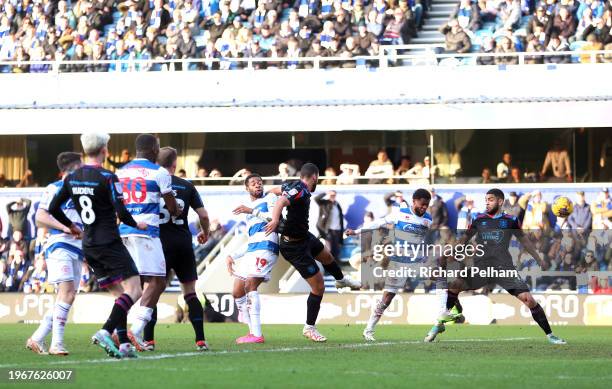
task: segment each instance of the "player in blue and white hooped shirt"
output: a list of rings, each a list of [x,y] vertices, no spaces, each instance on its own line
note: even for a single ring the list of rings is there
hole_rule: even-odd
[[[74,301],[79,284],[83,258],[81,238],[72,234],[70,229],[56,220],[48,211],[51,201],[63,186],[63,177],[80,167],[82,163],[81,154],[73,152],[63,152],[58,155],[57,164],[62,174],[62,179],[48,185],[36,213],[36,222],[39,228],[48,228],[49,236],[44,248],[48,272],[49,282],[56,285],[57,297],[54,306],[47,312],[38,328],[27,342],[26,347],[37,353],[45,353],[44,338],[52,331],[52,339],[49,351],[50,355],[69,355],[64,345],[64,330],[70,308]],[[72,200],[70,199],[62,204],[61,208],[71,221],[82,229],[82,222]]]
[[[394,206],[391,213],[383,218],[374,221],[362,228],[362,230],[368,230],[377,229],[385,225],[393,225],[395,238],[393,244],[397,242],[401,244],[405,241],[412,245],[422,245],[425,241],[425,236],[432,222],[432,217],[426,212],[432,195],[425,189],[417,189],[412,196],[412,206],[403,200],[398,206]],[[377,304],[376,308],[371,314],[363,334],[364,338],[368,341],[375,341],[374,334],[376,325],[387,308],[399,290],[404,288],[409,278],[400,274],[386,276],[382,299]],[[412,255],[391,257],[387,270],[397,273],[403,268],[418,266],[428,258],[421,256],[420,250]],[[348,230],[347,235],[357,234],[361,231],[352,231]]]
[[[273,232],[266,236],[265,227],[271,216],[271,212],[274,208],[277,198],[275,194],[269,193],[265,194],[263,190],[263,182],[261,176],[257,174],[251,174],[245,178],[245,185],[250,197],[250,202],[247,206],[241,205],[234,210],[233,214],[246,214],[246,221],[248,233],[248,240],[246,245],[240,250],[229,255],[227,259],[228,272],[235,277],[233,295],[243,319],[249,326],[249,333],[245,336],[236,339],[237,344],[248,343],[263,343],[264,339],[261,328],[260,311],[260,299],[257,289],[262,282],[267,282],[270,278],[270,274],[277,260],[279,252],[278,233]]]
[[[178,206],[172,190],[171,177],[168,171],[155,163],[160,149],[158,137],[148,134],[140,134],[136,140],[136,158],[124,166],[116,173],[122,186],[125,206],[136,222],[144,222],[149,226],[147,230],[140,230],[124,224],[120,225],[119,232],[127,249],[134,260],[141,277],[144,282],[144,287],[140,305],[136,310],[136,316],[131,328],[131,340],[139,352],[147,348],[143,338],[144,327],[151,319],[153,311],[166,285],[166,266],[159,231],[161,204],[162,199],[171,216],[179,216],[182,210]]]

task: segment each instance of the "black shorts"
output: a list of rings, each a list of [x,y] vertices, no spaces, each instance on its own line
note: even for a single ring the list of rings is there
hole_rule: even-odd
[[[467,285],[467,290],[475,290],[491,284],[496,284],[503,288],[510,294],[514,296],[517,296],[522,293],[526,292],[530,292],[530,289],[526,282],[521,279],[520,276],[512,277],[484,277],[478,274],[471,276],[469,273],[467,277],[461,277]],[[516,270],[514,269],[510,269],[503,267],[505,268],[495,268],[498,270],[504,269],[505,270]],[[467,267],[468,272],[470,271],[471,267]],[[484,267],[477,266],[481,269],[484,269]]]
[[[193,282],[198,279],[195,256],[192,245],[190,241],[183,241],[170,244],[162,240],[162,244],[166,266],[166,272],[169,273],[170,269],[173,269],[177,277],[181,283]]]
[[[116,284],[133,276],[138,276],[139,273],[135,264],[127,249],[120,239],[107,245],[101,246],[93,246],[83,247],[84,256],[97,279],[100,288],[106,288],[114,284]]]
[[[324,245],[312,234],[308,232],[308,237],[305,239],[297,241],[285,241],[282,236],[279,240],[280,242],[280,252],[285,260],[287,260],[300,274],[305,280],[315,275],[319,272],[319,268],[315,260],[315,257],[320,254],[324,247]]]

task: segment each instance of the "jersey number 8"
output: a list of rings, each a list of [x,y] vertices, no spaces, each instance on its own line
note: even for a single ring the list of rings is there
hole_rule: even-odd
[[[83,195],[79,197],[79,202],[81,209],[80,215],[82,220],[84,224],[90,225],[95,222],[96,216],[93,210],[93,205],[92,200],[87,196]]]

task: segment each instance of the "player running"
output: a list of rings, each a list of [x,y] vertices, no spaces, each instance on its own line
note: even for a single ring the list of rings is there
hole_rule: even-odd
[[[276,262],[279,252],[278,235],[275,231],[266,236],[265,227],[270,218],[276,202],[277,196],[272,193],[264,194],[262,177],[258,174],[251,174],[245,178],[246,189],[250,197],[250,202],[248,206],[242,205],[233,210],[233,214],[246,214],[246,220],[248,231],[248,240],[243,250],[231,254],[226,259],[229,274],[235,277],[233,295],[239,310],[249,327],[249,333],[245,336],[236,339],[236,344],[249,343],[264,343],[264,338],[262,333],[260,315],[260,299],[257,289],[262,282],[267,282],[270,278],[270,274]]]
[[[432,218],[427,211],[432,196],[426,189],[417,189],[412,196],[412,207],[404,200],[393,208],[392,212],[383,218],[372,222],[363,228],[368,230],[377,229],[385,225],[390,224],[394,226],[395,241],[406,241],[410,244],[420,245],[424,243],[425,236],[432,222]],[[364,339],[371,342],[375,341],[374,335],[376,326],[384,312],[400,289],[404,288],[408,280],[408,276],[395,275],[386,277],[384,286],[382,299],[377,304],[376,308],[372,313],[363,332]],[[421,264],[427,259],[415,253],[411,256],[395,256],[390,259],[388,270],[399,270]],[[346,235],[353,235],[360,234],[360,230],[354,231],[348,230]]]
[[[177,167],[177,151],[171,147],[162,147],[159,152],[157,161],[159,165],[167,170],[171,176],[171,184],[178,208],[182,210],[179,216],[171,216],[165,205],[164,199],[161,202],[160,235],[166,266],[166,273],[173,269],[180,282],[185,302],[188,308],[188,314],[195,333],[196,351],[208,351],[208,346],[205,339],[203,322],[204,312],[202,305],[196,295],[195,286],[198,277],[192,242],[192,237],[188,223],[188,215],[190,207],[197,213],[202,231],[197,234],[198,243],[202,244],[207,241],[209,230],[209,218],[199,194],[194,185],[190,182],[174,175]],[[155,347],[154,334],[154,329],[157,319],[157,308],[154,308],[151,319],[144,328],[144,350],[153,351]]]
[[[328,249],[309,231],[309,210],[311,193],[315,191],[318,182],[319,172],[317,166],[311,163],[305,163],[300,170],[300,180],[285,183],[280,187],[273,188],[270,192],[280,196],[272,212],[272,218],[265,228],[266,234],[270,234],[276,231],[280,234],[279,245],[280,252],[283,256],[300,274],[312,288],[307,300],[307,308],[306,323],[303,329],[303,335],[315,342],[324,342],[328,339],[320,333],[315,326],[325,289],[323,277],[315,260],[321,262],[325,270],[334,276],[337,288],[350,287],[356,289],[361,288],[361,283],[345,276]],[[287,208],[286,219],[281,223],[281,215],[284,208]]]
[[[531,242],[524,234],[517,218],[503,212],[501,208],[504,202],[504,193],[498,189],[491,189],[485,195],[486,213],[477,213],[473,216],[470,224],[464,235],[458,241],[458,245],[464,245],[475,236],[476,243],[482,247],[483,255],[474,257],[474,267],[483,270],[490,268],[497,270],[512,270],[516,271],[509,250],[509,246],[513,235],[518,239],[528,253],[543,267],[543,261]],[[459,292],[467,290],[475,290],[492,283],[497,284],[524,303],[530,310],[534,320],[542,329],[545,333],[549,342],[553,344],[567,344],[564,340],[553,334],[543,308],[535,300],[531,294],[528,285],[519,277],[485,277],[477,276],[457,279],[451,282],[449,286],[446,310],[439,318],[439,322],[445,322],[451,315],[450,310],[457,300]],[[435,325],[424,340],[432,341],[444,326]]]
[[[147,223],[149,227],[145,230],[138,229],[125,223],[120,224],[119,231],[125,245],[133,258],[144,285],[142,298],[135,312],[136,316],[131,327],[131,333],[127,333],[138,351],[144,351],[148,347],[143,338],[143,332],[146,325],[151,319],[155,307],[166,286],[166,262],[160,238],[160,216],[161,208],[160,203],[163,201],[167,210],[171,216],[179,216],[182,210],[178,208],[171,186],[172,180],[167,170],[156,164],[157,157],[160,149],[159,144],[159,139],[150,134],[141,134],[136,139],[136,158],[117,171],[117,175],[122,186],[124,194],[126,207],[135,220]]]
[[[64,331],[70,308],[74,301],[80,280],[83,257],[81,237],[73,234],[70,229],[57,221],[48,212],[51,200],[63,186],[65,177],[80,167],[82,163],[81,154],[73,152],[61,152],[57,158],[57,165],[62,175],[62,179],[48,185],[36,213],[36,223],[39,228],[49,228],[49,236],[45,246],[46,260],[49,277],[49,282],[56,285],[57,295],[54,306],[47,312],[38,328],[27,341],[26,347],[36,353],[42,354],[46,353],[44,339],[52,331],[52,337],[48,354],[67,356],[69,353],[64,344]],[[69,199],[60,206],[73,224],[82,229],[82,224],[73,201]]]
[[[65,213],[61,206],[69,200],[73,202],[84,226],[83,246],[83,254],[96,277],[101,288],[106,288],[117,297],[109,317],[105,324],[92,338],[93,343],[99,345],[111,356],[118,358],[133,358],[138,357],[127,336],[127,315],[132,305],[141,297],[142,291],[138,271],[129,253],[120,239],[116,222],[117,215],[124,224],[144,231],[149,227],[143,222],[136,222],[127,210],[123,202],[122,188],[116,175],[100,166],[108,156],[107,144],[110,138],[109,134],[90,133],[80,136],[85,155],[85,164],[65,177],[62,187],[49,205],[49,213],[59,222],[70,229],[72,234],[79,234],[81,230]],[[111,333],[117,331],[120,342],[119,348],[112,342]]]

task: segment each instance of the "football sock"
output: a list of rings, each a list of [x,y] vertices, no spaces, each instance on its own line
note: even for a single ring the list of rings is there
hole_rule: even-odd
[[[458,299],[458,294],[454,293],[450,291],[447,291],[446,308],[446,310],[450,311],[455,305],[457,303]]]
[[[235,299],[236,304],[238,309],[242,316],[243,320],[247,325],[248,323],[249,330],[249,334],[252,334],[252,329],[250,316],[248,308],[248,299],[246,295],[239,298]]]
[[[458,313],[462,313],[463,312],[463,308],[459,300],[460,299],[457,299],[455,304],[455,308],[456,308]]]
[[[43,341],[46,336],[50,333],[52,329],[53,321],[54,307],[50,308],[43,318],[39,326],[33,334],[31,338],[35,341],[39,342]]]
[[[204,330],[203,325],[204,312],[201,303],[197,297],[196,293],[185,294],[184,299],[188,307],[188,315],[196,336],[196,342],[199,341],[205,340]]]
[[[251,327],[250,325],[251,334],[257,337],[261,337],[262,333],[260,315],[260,300],[259,295],[257,291],[252,291],[247,294],[250,303],[248,307],[250,317]]]
[[[540,304],[538,304],[533,308],[531,309],[531,313],[533,318],[538,324],[542,329],[545,333],[547,335],[551,334],[552,332],[548,321],[545,313],[543,309]]]
[[[310,293],[307,300],[307,317],[306,324],[309,325],[314,326],[316,322],[320,308],[321,303],[323,296],[319,296],[312,293]]]
[[[328,264],[323,264],[324,269],[329,273],[337,280],[342,280],[344,277],[344,275],[338,264],[337,264],[335,260],[332,263]]]
[[[58,301],[54,307],[53,319],[52,332],[52,340],[51,345],[53,346],[63,344],[65,326],[67,321],[68,315],[71,305]]]
[[[372,331],[376,325],[379,321],[384,312],[388,306],[389,305],[385,304],[382,300],[379,300],[375,309],[371,314],[371,315],[367,323],[366,330]]]
[[[134,303],[133,302],[130,296],[124,293],[114,301],[115,303],[107,320],[102,328],[109,333],[113,333],[116,328],[117,332],[120,342],[121,343],[129,343],[129,338],[126,342],[127,336],[127,316],[130,309]]]
[[[136,316],[132,324],[131,329],[132,333],[141,336],[147,323],[151,320],[152,314],[154,309],[146,306],[139,305],[135,310]]]
[[[147,324],[144,329],[144,335],[143,339],[146,341],[153,341],[154,339],[154,331],[157,320],[157,305],[153,310],[151,317],[151,319]]]

